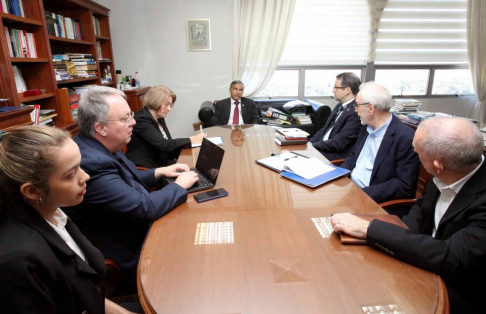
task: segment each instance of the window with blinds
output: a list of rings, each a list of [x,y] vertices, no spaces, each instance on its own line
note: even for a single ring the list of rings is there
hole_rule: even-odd
[[[300,64],[331,64],[335,63],[346,64],[363,64],[371,59],[371,51],[373,28],[371,14],[373,10],[368,0],[297,0],[291,25],[285,48],[279,65]]]
[[[373,58],[376,64],[456,64],[467,63],[467,28],[467,0],[376,0],[375,23]]]

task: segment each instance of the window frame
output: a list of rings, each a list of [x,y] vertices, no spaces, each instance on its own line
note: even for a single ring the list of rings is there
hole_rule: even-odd
[[[361,81],[364,82],[374,81],[376,70],[415,70],[413,69],[429,70],[429,77],[427,85],[426,95],[415,95],[393,96],[393,98],[416,98],[420,99],[433,98],[473,97],[476,95],[472,94],[444,94],[432,95],[432,91],[435,74],[435,70],[444,70],[469,69],[469,64],[417,64],[413,65],[397,64],[381,64],[377,65],[373,62],[369,62],[365,64],[344,64],[338,65],[334,64],[330,65],[286,65],[278,66],[276,71],[283,70],[299,70],[298,94],[297,98],[302,99],[306,98],[304,94],[305,90],[305,70],[334,70],[338,69],[347,70],[361,69],[362,73]],[[285,99],[293,96],[281,96],[259,97],[254,96],[257,99]],[[329,96],[308,96],[307,98],[318,100],[320,99],[325,100],[333,99]]]

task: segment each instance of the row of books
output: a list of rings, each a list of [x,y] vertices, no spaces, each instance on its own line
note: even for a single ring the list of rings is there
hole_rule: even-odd
[[[18,16],[25,17],[22,0],[1,0],[0,4],[1,10],[2,12]]]
[[[68,95],[68,100],[70,108],[72,114],[73,120],[77,120],[78,116],[78,111],[79,103],[81,95],[73,93],[75,92],[73,90],[71,94],[70,92]]]
[[[94,16],[93,15],[93,20],[95,35],[97,36],[101,36],[100,23],[98,18]]]
[[[10,54],[10,57],[21,58],[37,58],[37,54],[34,36],[32,33],[28,33],[24,30],[19,30],[7,27],[4,27],[4,29]]]
[[[68,17],[65,17],[59,14],[45,10],[45,16],[49,35],[70,39],[83,40],[84,36],[82,30],[81,23],[79,19],[72,19]]]

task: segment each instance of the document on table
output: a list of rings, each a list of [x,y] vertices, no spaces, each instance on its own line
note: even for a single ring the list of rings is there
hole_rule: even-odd
[[[220,146],[224,145],[224,142],[221,136],[217,137],[212,137],[206,138],[210,141],[215,144]],[[192,148],[199,147],[201,146],[201,143],[196,143],[198,144],[192,144]]]
[[[335,169],[335,168],[325,163],[314,157],[309,158],[292,158],[284,163],[284,170],[287,171],[292,172],[304,178],[309,180],[332,171]]]

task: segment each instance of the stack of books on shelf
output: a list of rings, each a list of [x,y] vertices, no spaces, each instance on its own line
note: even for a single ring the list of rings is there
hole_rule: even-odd
[[[296,124],[304,125],[305,124],[312,124],[312,122],[311,117],[307,115],[295,116],[293,115],[296,121]]]
[[[31,118],[34,125],[54,125],[53,118],[57,116],[57,114],[54,109],[41,109],[41,108],[39,104],[34,104],[34,109],[31,113]]]
[[[419,100],[411,99],[395,99],[395,104],[393,110],[394,111],[409,113],[410,112],[416,112],[420,110],[421,103]]]
[[[57,116],[57,113],[55,113],[54,109],[41,109],[39,112],[39,120],[38,124],[41,125],[46,125],[53,126],[54,124],[53,118]]]
[[[70,79],[77,78],[78,76],[75,66],[73,61],[67,60],[61,61],[54,59],[53,64],[54,62],[54,68],[55,76],[57,81],[69,80]]]
[[[49,35],[65,38],[79,40],[83,40],[84,36],[83,36],[81,24],[80,20],[67,17],[45,10],[45,14],[48,32]]]
[[[307,139],[309,135],[310,134],[297,128],[280,128],[276,130],[277,132],[275,140],[276,143],[281,146],[292,145],[298,145],[307,144]]]
[[[24,30],[20,30],[14,29],[8,27],[4,27],[4,29],[10,54],[10,57],[21,58],[37,58],[37,51],[33,34],[32,33],[28,33]]]
[[[65,53],[69,56],[69,60],[73,62],[77,72],[78,77],[97,77],[97,64],[94,60],[92,54],[72,53]]]
[[[1,10],[2,12],[18,16],[25,17],[24,11],[23,8],[23,0],[1,0],[0,4]]]
[[[277,109],[270,107],[269,107],[267,111],[266,110],[265,115],[269,118],[267,122],[268,125],[282,125],[286,124],[291,125],[294,120],[295,119],[291,115]]]

